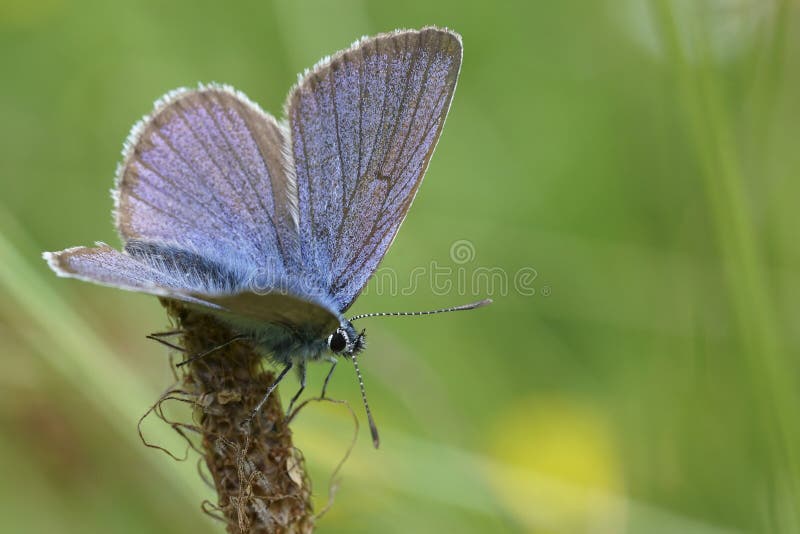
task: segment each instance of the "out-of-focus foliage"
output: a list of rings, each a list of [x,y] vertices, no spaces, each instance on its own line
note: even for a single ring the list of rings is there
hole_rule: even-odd
[[[424,309],[492,296],[496,304],[480,311],[426,318],[365,320],[371,344],[361,363],[384,441],[374,452],[363,426],[357,447],[342,473],[336,504],[320,523],[320,532],[533,532],[540,533],[795,532],[800,530],[800,418],[796,417],[800,305],[800,172],[800,80],[797,6],[787,0],[658,0],[472,3],[463,1],[357,2],[278,2],[3,0],[0,5],[0,512],[3,532],[221,532],[222,527],[201,515],[199,501],[212,495],[195,472],[195,456],[180,464],[138,442],[136,420],[172,381],[165,349],[143,337],[168,325],[156,299],[55,278],[39,257],[40,252],[101,240],[116,244],[108,192],[127,130],[166,90],[212,80],[232,84],[276,115],[298,72],[364,34],[431,24],[452,27],[464,37],[464,69],[447,125],[416,203],[376,279],[354,308],[355,312]],[[346,410],[313,404],[295,422],[297,444],[305,453],[323,507],[330,473],[346,449],[354,428]],[[353,371],[344,363],[330,389],[362,413]],[[165,425],[147,421],[147,436],[181,453],[182,445]],[[319,388],[325,368],[311,374],[311,390]]]

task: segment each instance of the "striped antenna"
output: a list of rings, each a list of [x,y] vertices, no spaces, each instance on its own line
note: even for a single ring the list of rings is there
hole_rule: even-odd
[[[362,314],[350,318],[350,323],[360,319],[370,317],[399,316],[415,316],[426,315],[457,311],[470,310],[485,306],[493,303],[492,299],[483,299],[483,300],[464,305],[428,311],[402,312],[381,312]]]

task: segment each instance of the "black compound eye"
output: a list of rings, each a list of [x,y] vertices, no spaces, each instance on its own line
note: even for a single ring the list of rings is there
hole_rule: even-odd
[[[342,332],[338,331],[329,336],[328,343],[330,349],[334,352],[340,352],[346,348],[347,344],[347,340],[345,336]]]

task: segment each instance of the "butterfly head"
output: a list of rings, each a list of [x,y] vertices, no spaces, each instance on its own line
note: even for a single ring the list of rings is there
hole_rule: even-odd
[[[350,322],[345,322],[334,332],[328,336],[327,341],[328,348],[335,354],[347,356],[352,356],[362,351],[366,347],[365,333],[365,329],[358,333]]]

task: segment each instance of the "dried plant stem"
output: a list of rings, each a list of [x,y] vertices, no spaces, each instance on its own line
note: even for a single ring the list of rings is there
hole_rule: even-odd
[[[312,533],[314,525],[310,483],[306,475],[301,454],[292,444],[292,437],[276,390],[248,428],[240,426],[274,380],[274,374],[262,369],[262,358],[248,342],[236,342],[228,345],[188,365],[189,370],[184,377],[183,389],[192,392],[197,408],[196,418],[202,438],[202,449],[218,495],[218,509],[225,516],[230,533]],[[163,299],[162,303],[183,331],[182,344],[188,354],[198,354],[230,341],[236,334],[213,317],[192,310],[174,301]]]

